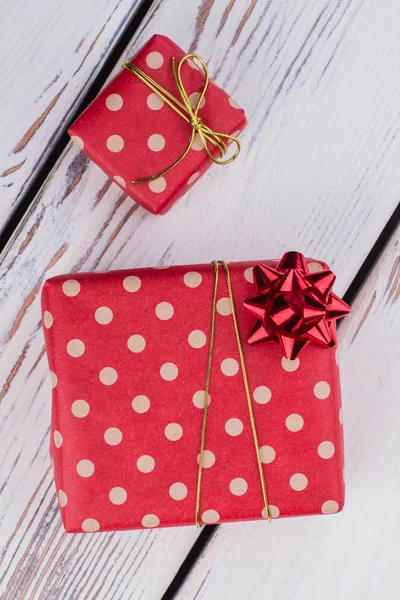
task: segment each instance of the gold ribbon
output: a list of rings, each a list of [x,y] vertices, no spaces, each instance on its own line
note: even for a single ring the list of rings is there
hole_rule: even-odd
[[[265,481],[260,455],[260,451],[253,409],[245,362],[234,302],[231,280],[228,265],[223,261],[213,261],[214,271],[214,285],[212,303],[211,325],[210,329],[209,348],[205,387],[205,396],[201,434],[200,451],[199,458],[196,500],[195,521],[197,527],[201,527],[200,516],[201,489],[207,418],[209,403],[209,393],[211,377],[215,330],[216,310],[219,274],[219,264],[222,266],[226,279],[231,310],[238,350],[243,381],[255,450],[264,505],[266,516],[271,523],[271,515],[269,507]]]
[[[171,60],[171,65],[174,81],[181,98],[182,102],[170,93],[144,72],[135,65],[129,61],[123,62],[123,67],[129,71],[137,77],[144,83],[190,125],[192,129],[188,145],[183,154],[168,167],[158,174],[148,178],[139,180],[132,180],[132,184],[148,183],[156,180],[168,173],[180,163],[185,158],[192,146],[197,132],[201,140],[205,151],[208,157],[215,163],[219,165],[226,165],[236,159],[240,151],[240,141],[235,137],[226,133],[216,132],[206,125],[198,115],[201,103],[206,93],[209,82],[209,75],[207,66],[201,57],[196,54],[187,54],[179,61],[177,70],[175,64],[175,56]],[[193,58],[198,60],[202,65],[205,76],[204,85],[194,108],[192,108],[189,98],[182,81],[181,74],[181,70],[182,66],[185,61]],[[208,141],[217,148],[222,159],[227,150],[227,146],[223,139],[229,139],[235,142],[237,147],[235,153],[230,157],[224,160],[215,159],[207,146]]]

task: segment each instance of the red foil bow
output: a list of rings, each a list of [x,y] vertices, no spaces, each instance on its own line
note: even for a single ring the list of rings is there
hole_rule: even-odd
[[[263,264],[255,265],[254,276],[256,288],[256,296],[245,301],[243,306],[258,318],[248,336],[248,343],[253,344],[272,342],[280,343],[286,358],[293,361],[310,342],[325,347],[332,347],[337,343],[333,322],[349,313],[351,307],[333,293],[332,289],[336,277],[329,269],[314,273],[310,273],[304,256],[297,252],[288,252],[282,258],[275,269]]]

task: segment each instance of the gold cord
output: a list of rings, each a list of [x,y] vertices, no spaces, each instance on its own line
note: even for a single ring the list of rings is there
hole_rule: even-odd
[[[211,377],[215,330],[215,324],[219,271],[219,263],[222,266],[226,279],[231,309],[240,361],[241,369],[253,438],[260,480],[265,511],[268,521],[272,521],[269,507],[265,481],[261,459],[257,433],[252,403],[243,350],[237,318],[229,269],[225,261],[213,261],[214,271],[214,284],[209,345],[209,349],[205,387],[205,395],[201,435],[197,485],[195,523],[197,527],[201,527],[200,513],[201,488],[207,418],[209,401],[209,393]]]
[[[132,184],[148,183],[157,180],[169,172],[179,164],[185,158],[192,146],[195,138],[196,132],[200,136],[204,149],[208,157],[215,163],[221,165],[226,165],[236,159],[240,151],[240,142],[236,137],[223,133],[215,132],[204,123],[198,115],[201,103],[206,93],[209,82],[209,75],[207,66],[201,57],[195,54],[188,54],[183,57],[178,64],[178,68],[176,69],[174,56],[171,60],[171,65],[174,81],[182,100],[182,102],[176,98],[149,76],[135,65],[128,61],[123,63],[123,67],[129,71],[137,77],[144,83],[190,125],[192,129],[188,145],[180,157],[174,161],[171,165],[158,174],[148,178],[139,180],[132,180]],[[205,76],[204,86],[193,110],[181,77],[181,69],[184,62],[192,58],[197,59],[201,64],[203,68]],[[236,151],[232,156],[224,160],[219,160],[214,158],[208,147],[207,142],[209,142],[217,148],[222,158],[227,150],[227,146],[223,138],[233,140],[236,144]]]

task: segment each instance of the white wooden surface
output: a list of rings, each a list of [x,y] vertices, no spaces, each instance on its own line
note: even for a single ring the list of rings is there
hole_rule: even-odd
[[[44,278],[62,272],[206,261],[216,258],[234,260],[276,257],[291,248],[329,261],[338,274],[337,293],[344,293],[398,202],[399,113],[400,15],[394,0],[381,5],[351,0],[345,3],[308,0],[229,2],[162,0],[155,2],[139,33],[124,55],[130,55],[154,32],[167,34],[183,47],[194,49],[207,61],[214,78],[246,108],[250,124],[242,138],[243,151],[236,164],[225,168],[214,167],[172,211],[163,217],[152,216],[136,206],[72,145],[68,146],[1,256],[1,298],[4,302],[0,331],[4,349],[0,366],[4,380],[0,394],[0,479],[3,483],[0,518],[1,559],[0,592],[7,598],[105,598],[160,598],[199,533],[195,528],[80,536],[63,535],[55,503],[48,454],[48,430],[51,392],[40,326],[39,295]],[[322,517],[320,527],[327,528],[326,545],[342,546],[335,519]],[[270,531],[287,528],[292,540],[312,519],[274,523]],[[275,567],[290,580],[290,569],[299,558],[289,547],[287,557]],[[238,539],[232,540],[232,551],[240,552],[248,535],[245,528]],[[272,536],[262,523],[248,526],[253,535]],[[394,590],[395,578],[387,575],[382,558],[380,576],[388,578],[387,588]],[[366,528],[374,508],[368,495],[366,502]],[[351,390],[356,402],[363,403],[361,388]],[[358,367],[357,354],[350,350],[348,362]],[[256,568],[250,572],[257,581],[266,573]],[[371,547],[379,541],[375,527],[371,534]],[[242,598],[237,587],[229,597]],[[375,427],[367,410],[368,427]],[[360,472],[357,481],[366,486]],[[198,580],[190,579],[190,585],[198,586]]]
[[[270,525],[266,523],[231,524],[220,527],[178,594],[179,599],[217,599],[263,600],[267,598],[306,600],[312,599],[373,600],[380,598],[395,600],[399,597],[398,581],[400,518],[398,508],[400,500],[400,446],[399,442],[400,420],[400,226],[355,301],[352,313],[341,325],[339,333],[341,373],[344,399],[347,499],[344,511],[328,518],[312,517],[295,520],[276,520]]]
[[[19,202],[28,185],[65,127],[76,104],[90,85],[102,64],[140,4],[140,0],[69,0],[65,2],[55,2],[51,0],[37,0],[30,2],[23,0],[3,0],[0,4],[0,53],[2,57],[0,69],[0,100],[1,104],[0,139],[0,230]]]

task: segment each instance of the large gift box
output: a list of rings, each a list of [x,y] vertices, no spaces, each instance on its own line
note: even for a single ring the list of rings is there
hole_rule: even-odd
[[[72,140],[111,178],[131,197],[145,208],[155,214],[165,213],[208,169],[213,163],[204,148],[204,140],[211,156],[217,161],[228,162],[235,151],[229,149],[225,159],[223,156],[232,140],[229,136],[237,137],[246,125],[246,118],[243,110],[227,93],[210,81],[205,80],[206,65],[193,56],[182,63],[180,74],[182,88],[174,78],[174,71],[178,73],[179,63],[186,54],[166,36],[155,35],[126,65],[68,130]],[[184,158],[167,173],[162,174],[182,156],[191,141],[191,146]],[[199,96],[205,88],[204,97]]]
[[[309,259],[308,266],[298,253],[289,253],[280,261],[255,262],[140,269],[105,273],[77,274],[53,277],[45,283],[42,298],[44,331],[53,388],[51,435],[51,455],[62,518],[67,532],[120,530],[195,524],[197,511],[200,524],[340,512],[344,501],[342,416],[337,350],[335,342],[335,320],[349,310],[332,292],[334,277],[325,263]],[[209,394],[205,419],[204,415],[207,386]],[[232,313],[231,292],[235,309]]]

